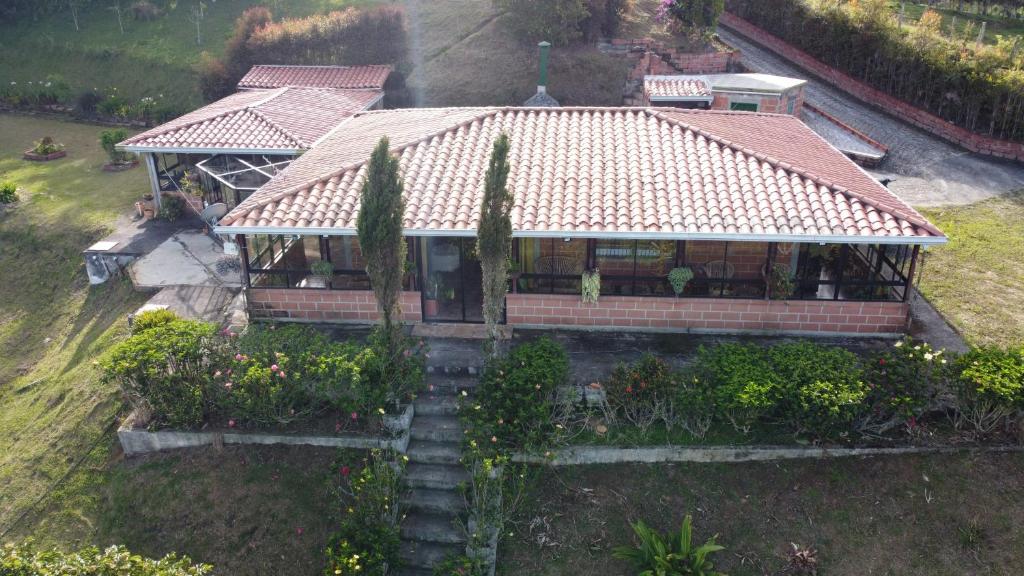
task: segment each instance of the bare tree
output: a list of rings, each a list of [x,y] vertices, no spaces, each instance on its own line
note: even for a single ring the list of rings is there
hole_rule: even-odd
[[[116,14],[116,15],[120,31],[122,35],[125,34],[125,31],[123,23],[123,11],[119,1],[113,5],[108,8]]]
[[[191,8],[187,19],[196,26],[196,39],[197,45],[202,45],[202,31],[201,26],[204,19],[207,6],[204,2],[198,0]]]

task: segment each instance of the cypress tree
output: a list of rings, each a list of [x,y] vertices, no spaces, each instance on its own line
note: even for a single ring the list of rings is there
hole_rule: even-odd
[[[510,169],[507,158],[510,146],[508,137],[503,133],[495,141],[485,179],[485,186],[478,229],[477,247],[482,271],[483,314],[489,337],[490,354],[495,357],[498,352],[498,327],[503,315],[508,284],[509,259],[511,255],[512,229],[510,214],[513,204],[513,197],[506,186],[508,174]]]

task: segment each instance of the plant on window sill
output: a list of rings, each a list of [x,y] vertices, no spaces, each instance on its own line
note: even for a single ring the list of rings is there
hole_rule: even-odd
[[[690,280],[692,280],[694,276],[693,270],[689,267],[679,267],[671,270],[668,275],[668,279],[676,296],[681,296]]]

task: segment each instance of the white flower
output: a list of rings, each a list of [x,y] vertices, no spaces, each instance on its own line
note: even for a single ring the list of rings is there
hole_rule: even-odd
[[[933,354],[929,353],[925,353],[924,356],[925,360],[930,361],[934,358]]]
[[[903,346],[903,341],[898,341],[895,343],[895,347],[899,348]]]

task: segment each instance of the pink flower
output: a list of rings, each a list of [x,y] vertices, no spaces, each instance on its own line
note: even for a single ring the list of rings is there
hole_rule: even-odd
[[[230,419],[228,422],[229,429],[230,428],[234,428],[236,424],[235,420],[234,419]]]
[[[350,416],[351,420],[355,421],[356,420],[358,419],[358,416],[356,412],[352,412]]]
[[[214,373],[214,377],[217,378],[218,378],[221,376],[221,372],[222,371],[218,370]]]
[[[235,355],[235,360],[237,361],[241,361],[243,358],[243,356],[239,353]]]
[[[335,426],[335,430],[336,432],[340,432],[342,428],[342,426],[340,422],[336,422]]]
[[[407,349],[405,351],[404,349],[403,355],[408,358],[409,357],[411,356],[411,351]]]
[[[351,471],[350,467],[346,465],[341,467],[340,472],[343,477],[347,477],[350,475]]]
[[[276,372],[279,370],[279,366],[277,364],[273,364],[270,368],[272,372]]]
[[[233,384],[233,383],[229,381],[224,384],[225,388],[229,390],[232,388]]]
[[[238,333],[233,331],[229,334],[231,338],[236,338],[238,337]]]
[[[284,371],[280,371],[278,374],[280,378],[284,379],[285,377],[285,373]]]
[[[296,530],[297,535],[301,535],[300,536],[304,533],[304,529],[301,527],[297,527]]]
[[[232,369],[227,369],[226,373],[227,375],[231,375],[232,373]]]

